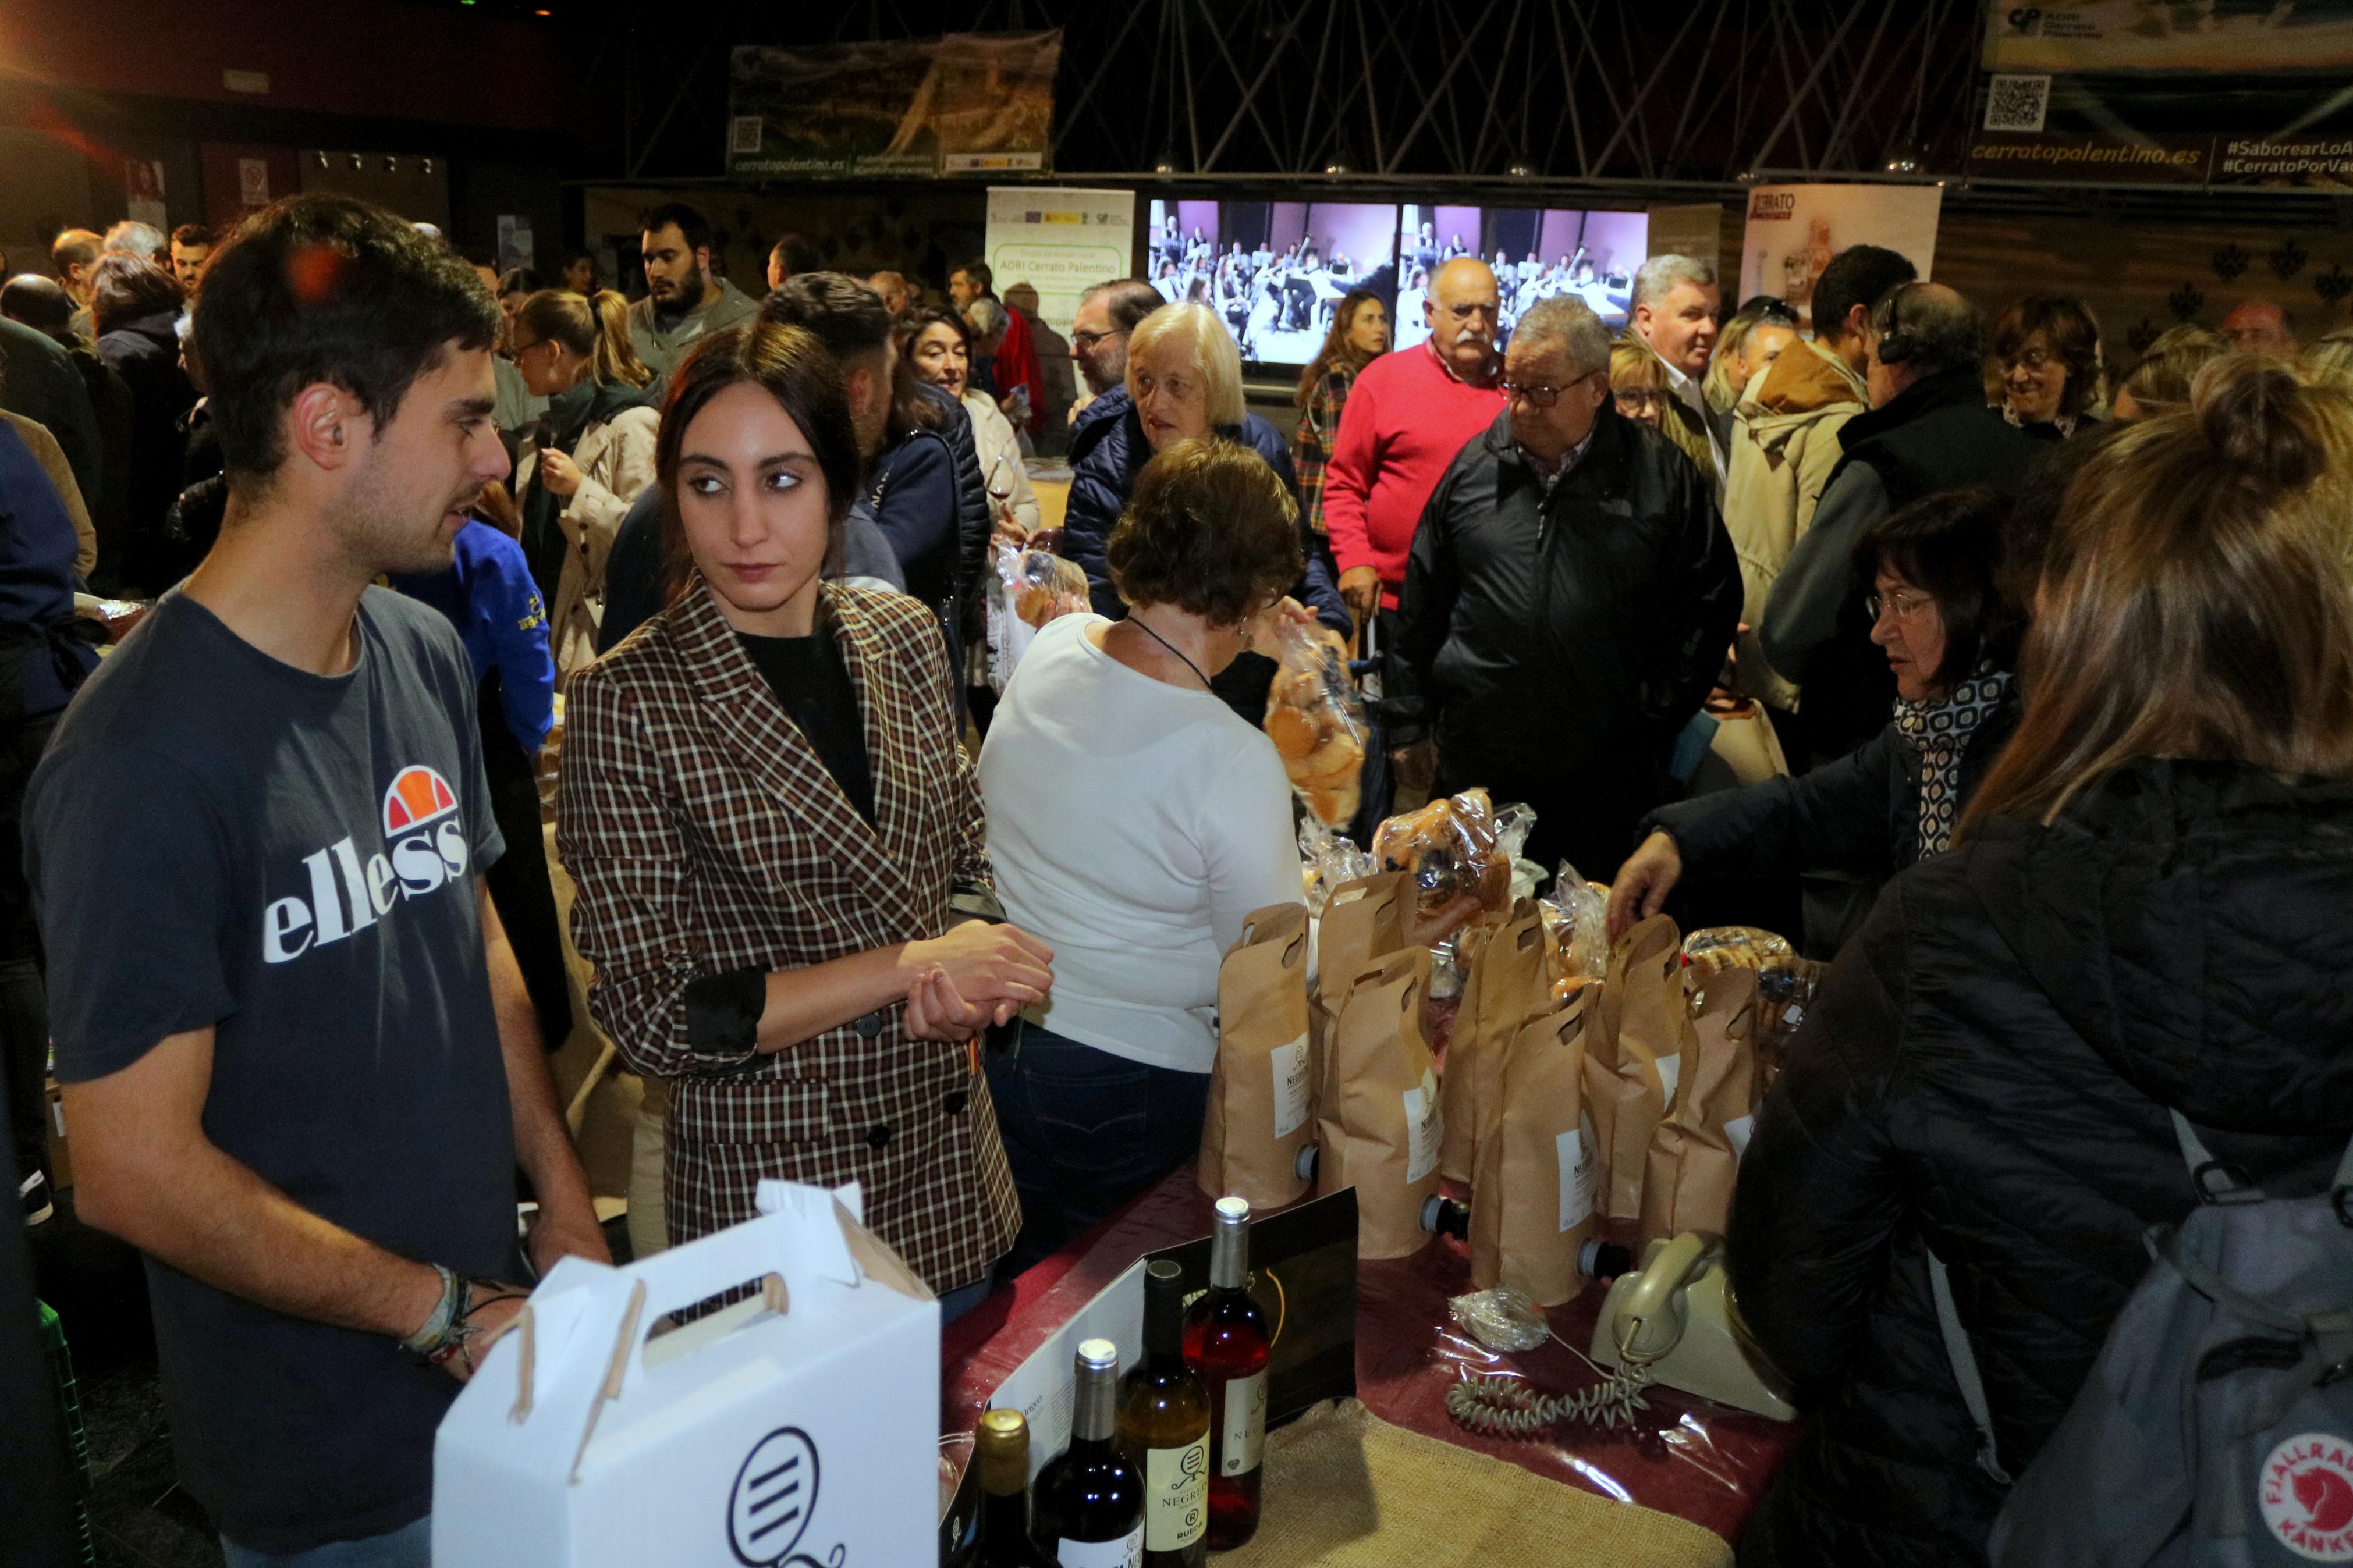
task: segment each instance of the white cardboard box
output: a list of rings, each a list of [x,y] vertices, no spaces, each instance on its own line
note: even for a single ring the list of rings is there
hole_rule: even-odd
[[[757,1218],[620,1269],[566,1258],[532,1295],[529,1329],[508,1332],[454,1404],[436,1436],[433,1553],[438,1568],[863,1568],[932,1563],[937,1554],[938,1305],[917,1277],[859,1223],[860,1195],[773,1181],[761,1184]],[[648,1342],[647,1331],[666,1314],[773,1275],[762,1293]]]

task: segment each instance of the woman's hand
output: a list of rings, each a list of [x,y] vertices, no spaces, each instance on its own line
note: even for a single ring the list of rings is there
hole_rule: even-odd
[[[1278,638],[1278,629],[1286,622],[1313,633],[1319,626],[1314,615],[1293,597],[1285,595],[1260,614],[1251,624],[1250,651],[1279,661],[1282,656],[1282,645]]]
[[[582,479],[581,471],[571,457],[559,449],[546,448],[537,454],[538,466],[537,470],[538,482],[552,495],[568,499],[577,491]]]
[[[903,1022],[906,1033],[911,1038],[959,1042],[968,1040],[985,1027],[1008,1021],[1018,1007],[1009,1001],[999,1003],[994,1011],[965,1003],[938,964],[927,969],[908,994]]]
[[[1606,930],[1613,943],[1638,921],[1656,914],[1679,880],[1683,868],[1673,837],[1662,830],[1653,832],[1620,869],[1612,885],[1606,913]]]
[[[929,970],[939,969],[952,993],[965,1007],[984,1009],[993,1016],[1001,1004],[1010,1005],[1004,1016],[1025,1005],[1044,1001],[1051,987],[1051,950],[1046,944],[1010,925],[970,921],[953,926],[941,938],[908,943],[902,951],[901,963],[911,998]],[[944,1000],[935,995],[926,1002]]]

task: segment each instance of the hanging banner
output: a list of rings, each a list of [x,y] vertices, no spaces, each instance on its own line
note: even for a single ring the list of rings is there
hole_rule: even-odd
[[[2074,5],[2024,5],[1997,1],[1988,8],[1982,65],[1989,70],[2104,73],[2190,72],[2343,72],[2353,68],[2353,0],[2296,0],[2291,5],[2261,0],[2186,0],[2182,3],[2154,3],[2150,0],[2097,0]]]
[[[1853,184],[1759,186],[1750,189],[1743,247],[1739,300],[1767,293],[1784,299],[1810,324],[1812,290],[1836,252],[1864,242],[1896,250],[1913,262],[1921,279],[1931,278],[1943,191],[1940,186]]]
[[[955,173],[1043,172],[1049,165],[1055,76],[1063,36],[1057,30],[1015,34],[952,34],[942,37],[791,47],[738,46],[732,58],[729,170],[734,175],[932,176]]]
[[[1135,195],[1133,191],[994,186],[988,190],[985,253],[997,295],[1009,300],[1022,289],[1035,292],[1036,305],[1018,301],[1059,334],[1069,335],[1081,295],[1096,283],[1126,277],[1133,269],[1133,232]]]

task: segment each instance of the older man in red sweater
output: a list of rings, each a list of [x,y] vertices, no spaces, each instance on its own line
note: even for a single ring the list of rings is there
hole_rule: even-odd
[[[1423,308],[1430,333],[1426,342],[1381,356],[1359,373],[1345,407],[1324,479],[1324,513],[1343,593],[1362,628],[1379,609],[1395,611],[1417,525],[1432,489],[1466,443],[1488,428],[1504,405],[1500,357],[1495,351],[1499,302],[1497,280],[1488,266],[1474,258],[1458,257],[1438,268]]]

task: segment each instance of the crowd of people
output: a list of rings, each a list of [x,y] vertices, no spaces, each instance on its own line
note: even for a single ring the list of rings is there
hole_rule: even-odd
[[[2352,1003],[2325,954],[2353,895],[2353,345],[2301,346],[2260,301],[2113,367],[2081,301],[2035,295],[1996,316],[1876,246],[1830,259],[1808,337],[1782,300],[1725,305],[1708,261],[1654,256],[1628,279],[1622,334],[1583,297],[1460,253],[1430,267],[1412,342],[1378,291],[1333,300],[1286,429],[1244,405],[1244,337],[1219,300],[1113,279],[1084,293],[1068,342],[1083,395],[1050,409],[1033,331],[976,261],[930,306],[899,273],[853,279],[779,240],[758,300],[715,274],[702,216],[675,204],[643,216],[645,298],[492,268],[363,202],[315,195],[277,203],[232,231],[61,236],[57,273],[0,288],[9,419],[0,430],[0,616],[10,654],[0,1039],[26,1218],[47,1215],[42,1067],[64,1084],[80,1216],[144,1251],[181,1473],[238,1563],[426,1563],[433,1428],[481,1345],[561,1256],[609,1257],[545,1062],[574,1027],[532,764],[565,698],[555,837],[593,1021],[647,1084],[628,1230],[641,1256],[749,1217],[761,1178],[862,1186],[866,1219],[958,1315],[1193,1157],[1217,1048],[1217,971],[1252,910],[1303,897],[1292,787],[1261,724],[1286,622],[1353,642],[1381,742],[1366,757],[1365,813],[1475,785],[1536,809],[1529,858],[1612,880],[1608,921],[1786,894],[1806,947],[1838,961],[1754,1131],[1728,1244],[1743,1318],[1809,1401],[1812,1423],[1742,1542],[1743,1563],[1975,1563],[1999,1502],[1931,1301],[1930,1258],[1948,1276],[2012,1474],[2048,1439],[2145,1262],[2140,1237],[2198,1202],[2170,1117],[2269,1192],[2317,1191],[2353,1131]],[[999,698],[981,653],[991,542],[1054,549],[1086,575],[1092,605],[1044,625]],[[1711,695],[1757,704],[1784,738],[1789,775],[1684,799],[1675,758]],[[1072,482],[1060,538],[1039,538],[1023,440],[1067,417]],[[81,589],[154,600],[101,661]],[[518,1171],[538,1206],[517,1246]]]

